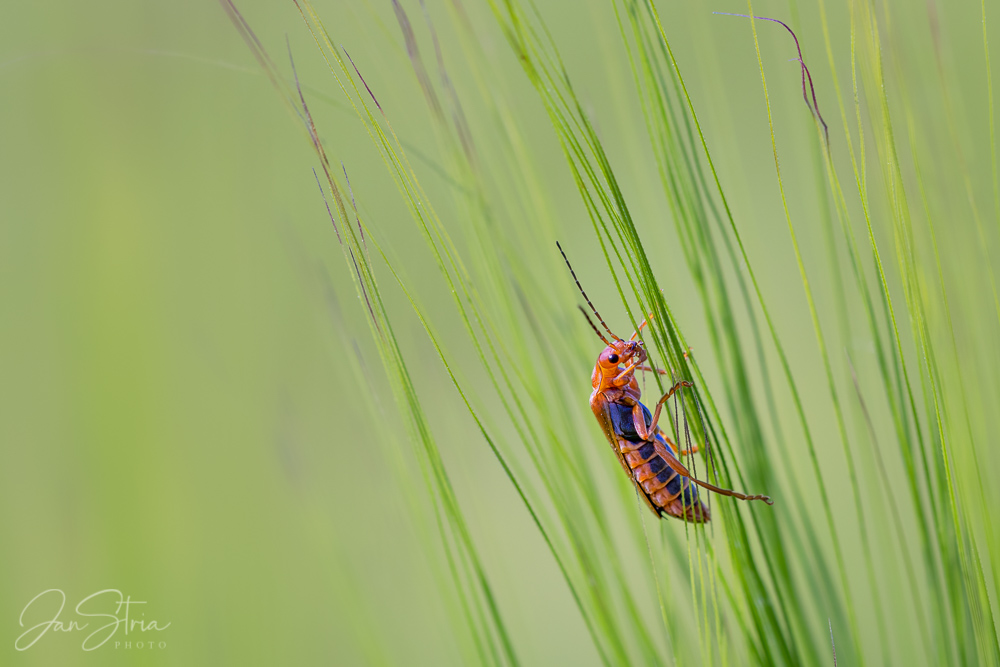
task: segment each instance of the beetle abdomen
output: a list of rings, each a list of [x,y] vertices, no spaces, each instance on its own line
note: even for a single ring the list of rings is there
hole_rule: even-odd
[[[610,403],[608,407],[617,442],[617,449],[628,465],[635,484],[658,514],[665,514],[696,523],[707,522],[710,518],[708,510],[700,500],[695,486],[686,478],[669,466],[667,462],[657,451],[656,445],[652,442],[642,440],[635,428],[631,407],[617,403]],[[655,437],[659,445],[676,458],[674,446],[658,431]],[[652,417],[648,409],[641,404],[647,427],[651,424]]]

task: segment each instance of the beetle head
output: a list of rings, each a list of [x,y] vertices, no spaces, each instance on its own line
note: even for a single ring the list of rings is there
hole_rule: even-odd
[[[595,389],[603,389],[623,370],[622,366],[626,367],[633,363],[640,364],[646,361],[647,354],[641,341],[636,341],[616,339],[608,342],[608,344],[598,357],[592,378],[592,384]]]
[[[602,352],[598,358],[597,364],[605,371],[616,373],[621,365],[627,365],[634,362],[641,363],[645,361],[647,357],[642,341],[622,340],[610,340],[608,345]]]

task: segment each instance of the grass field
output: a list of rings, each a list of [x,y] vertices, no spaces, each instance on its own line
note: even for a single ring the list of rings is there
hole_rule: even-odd
[[[0,297],[6,316],[0,329],[0,515],[5,664],[527,664],[1000,664],[1000,539],[995,530],[1000,412],[1000,206],[994,86],[1000,12],[984,1],[717,2],[459,0],[101,3],[0,8]],[[621,470],[588,406],[590,372],[603,345],[578,311],[585,304],[555,245],[558,240],[610,329],[627,338],[649,312],[655,314],[643,337],[653,365],[669,373],[640,378],[650,405],[677,378],[695,382],[663,411],[666,429],[703,449],[686,462],[704,480],[773,498],[774,506],[713,496],[707,527],[654,518]],[[94,651],[83,650],[99,619],[73,615],[77,602],[108,588],[146,603],[137,611],[167,629],[118,631]],[[62,622],[91,622],[88,630],[52,628],[29,647],[31,627],[57,613],[56,593],[30,602],[49,588],[66,593]]]

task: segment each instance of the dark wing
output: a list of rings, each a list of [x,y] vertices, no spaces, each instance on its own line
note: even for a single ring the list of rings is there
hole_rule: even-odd
[[[624,456],[619,453],[619,458],[649,506],[659,515],[665,514],[691,522],[700,523],[710,520],[708,509],[701,503],[696,489],[689,479],[678,473],[670,463],[678,462],[675,446],[658,427],[654,442],[650,442],[639,451],[628,456],[638,460],[633,461],[634,470],[630,468]],[[631,406],[610,402],[606,407],[607,417],[615,437],[634,443],[644,442],[636,430]],[[652,416],[647,407],[640,402],[647,427],[651,426]],[[656,452],[644,453],[647,448]]]
[[[600,397],[597,399],[592,399],[591,404],[592,409],[599,422],[612,449],[618,458],[620,463],[631,479],[632,475],[631,470],[626,461],[617,444],[617,440],[619,436],[617,426],[618,418],[617,416],[618,412],[616,408],[621,407],[616,403],[611,403]]]
[[[623,467],[639,494],[650,508],[658,517],[662,515],[662,509],[657,507],[635,476],[635,472],[626,460],[625,455],[621,452],[617,442],[620,439],[634,443],[644,442],[636,430],[631,407],[618,403],[605,402],[604,406],[605,424],[606,422],[605,432]],[[652,415],[646,407],[640,403],[648,427],[652,421]]]

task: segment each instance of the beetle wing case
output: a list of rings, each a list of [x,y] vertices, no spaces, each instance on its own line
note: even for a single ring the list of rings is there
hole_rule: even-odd
[[[615,443],[622,463],[627,466],[636,487],[642,494],[647,503],[658,515],[665,514],[696,523],[703,523],[710,519],[708,510],[700,500],[696,489],[688,479],[677,474],[655,450],[655,446],[650,442],[637,450],[622,443]],[[644,442],[636,429],[631,407],[616,402],[607,404],[607,416],[617,438],[630,443]],[[676,452],[672,443],[664,437],[658,428],[655,438],[668,455],[676,459]],[[652,424],[652,415],[644,404],[640,403],[647,428]],[[626,454],[626,449],[633,450]]]
[[[609,403],[609,413],[615,433],[620,437],[631,442],[640,442],[642,439],[636,430],[631,407],[618,403]],[[648,427],[652,422],[652,415],[648,408],[643,404],[639,403],[643,411],[646,426]]]

